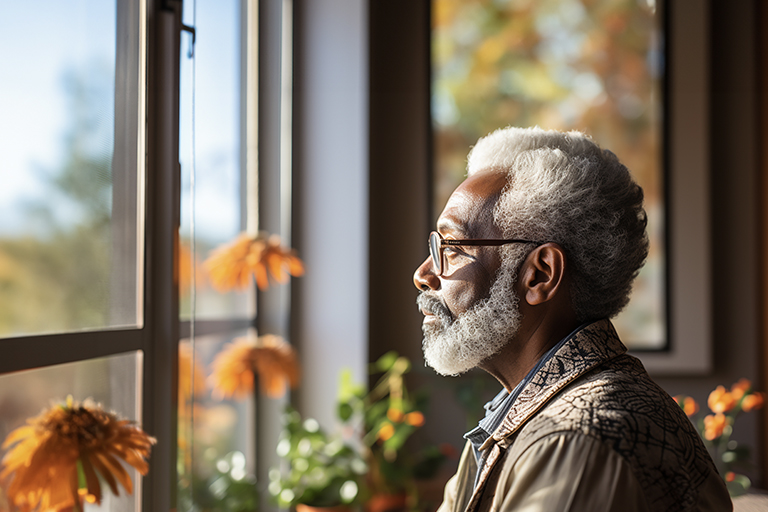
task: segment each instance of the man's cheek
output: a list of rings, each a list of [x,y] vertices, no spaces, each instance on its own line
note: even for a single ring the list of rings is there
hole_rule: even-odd
[[[478,293],[478,288],[469,284],[465,284],[462,286],[460,285],[455,287],[450,294],[446,293],[446,302],[448,306],[455,318],[463,314],[472,308],[478,300],[482,299],[482,295]]]

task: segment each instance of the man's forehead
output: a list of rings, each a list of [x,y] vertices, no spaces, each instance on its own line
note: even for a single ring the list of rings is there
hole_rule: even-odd
[[[449,199],[443,212],[438,220],[437,226],[439,231],[456,232],[466,235],[478,236],[493,227],[493,209],[500,194],[506,182],[506,177],[503,173],[488,172],[472,175],[459,185]]]

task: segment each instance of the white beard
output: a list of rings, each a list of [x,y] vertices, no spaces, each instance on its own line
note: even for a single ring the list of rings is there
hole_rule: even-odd
[[[509,258],[505,258],[490,291],[489,297],[478,301],[468,310],[454,319],[450,311],[435,292],[422,292],[416,301],[420,308],[435,315],[437,321],[421,326],[424,334],[423,349],[426,363],[438,373],[444,375],[458,375],[478,366],[482,362],[500,351],[518,331],[521,320],[518,304],[519,300],[514,291],[514,285],[517,279],[517,269],[528,252],[513,250]]]

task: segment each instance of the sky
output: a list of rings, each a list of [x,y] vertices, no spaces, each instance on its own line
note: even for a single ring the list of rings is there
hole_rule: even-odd
[[[66,100],[62,89],[64,70],[81,68],[90,61],[99,60],[114,64],[114,43],[115,31],[114,23],[100,23],[106,19],[115,20],[115,7],[107,2],[91,1],[46,1],[12,2],[5,0],[0,10],[0,80],[0,144],[2,184],[0,188],[0,233],[17,232],[25,223],[19,207],[22,201],[37,198],[43,193],[39,170],[55,168],[63,154],[62,137],[66,127]]]
[[[66,153],[64,138],[70,125],[69,101],[63,86],[65,74],[72,71],[81,73],[97,64],[114,73],[115,59],[116,3],[103,0],[32,0],[25,2],[0,1],[0,96],[0,154],[4,155],[0,169],[0,236],[17,236],[36,232],[25,206],[36,201],[53,202],[53,210],[63,224],[76,224],[76,211],[65,202],[53,200],[45,183],[45,172],[56,174]],[[191,7],[197,3],[196,117],[197,207],[196,225],[199,235],[218,240],[228,238],[239,229],[239,215],[235,199],[237,195],[238,107],[238,30],[236,0],[199,0],[186,2],[185,22],[191,23]],[[180,159],[185,170],[190,169],[191,63],[184,52],[182,56],[182,118]],[[98,115],[109,116],[107,127],[115,123],[109,108]],[[112,133],[104,135],[111,146]],[[189,39],[183,35],[185,45]]]

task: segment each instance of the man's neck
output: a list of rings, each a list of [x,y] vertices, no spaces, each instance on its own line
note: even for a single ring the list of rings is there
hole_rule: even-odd
[[[510,392],[521,382],[547,351],[578,327],[578,322],[573,318],[562,318],[558,321],[546,321],[532,322],[523,322],[517,334],[496,354],[478,366],[493,376]]]

